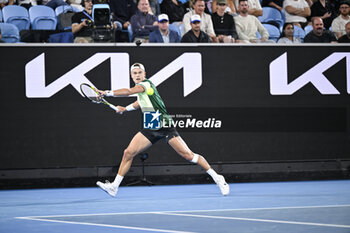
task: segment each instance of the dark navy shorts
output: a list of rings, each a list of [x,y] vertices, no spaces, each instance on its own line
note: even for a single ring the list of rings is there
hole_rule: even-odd
[[[142,129],[140,132],[153,144],[162,139],[164,139],[168,142],[171,139],[175,137],[180,136],[176,129],[177,128],[172,127],[170,128],[162,128],[158,130]]]

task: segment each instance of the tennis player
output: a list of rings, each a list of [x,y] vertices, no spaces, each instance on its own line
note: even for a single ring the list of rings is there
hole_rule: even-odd
[[[108,181],[105,183],[98,181],[97,185],[111,196],[115,197],[118,191],[118,189],[124,177],[130,168],[134,157],[154,144],[161,139],[165,139],[170,146],[180,155],[187,160],[193,163],[200,165],[213,179],[220,189],[222,195],[228,195],[230,190],[228,185],[222,175],[218,175],[210,166],[204,157],[191,151],[174,127],[163,128],[163,127],[157,130],[147,129],[143,129],[135,135],[128,146],[124,151],[121,163],[115,180],[111,183]],[[141,108],[142,112],[149,111],[155,111],[160,113],[162,119],[169,122],[171,119],[167,112],[163,101],[158,93],[156,88],[152,82],[146,78],[146,74],[144,66],[140,63],[136,63],[131,66],[131,76],[135,84],[135,86],[130,89],[126,88],[110,91],[100,91],[102,96],[129,96],[133,94],[137,94],[137,101],[125,107],[117,106],[117,113],[122,113],[135,110]]]

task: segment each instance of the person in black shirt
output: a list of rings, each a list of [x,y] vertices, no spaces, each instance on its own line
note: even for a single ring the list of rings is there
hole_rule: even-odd
[[[311,19],[314,17],[319,17],[323,20],[324,26],[327,30],[331,27],[332,21],[337,17],[336,10],[333,4],[332,4],[327,0],[319,0],[315,2],[314,2],[312,6],[310,7],[311,11]]]
[[[264,7],[271,7],[275,8],[281,12],[282,12],[283,8],[283,0],[262,0],[261,4],[263,8]]]
[[[84,2],[84,11],[75,13],[72,17],[72,31],[74,35],[75,38],[74,43],[91,43],[93,42],[92,35],[92,27],[91,27],[93,22],[92,13],[92,7],[93,5],[92,0],[83,0]]]
[[[340,43],[350,43],[350,22],[348,22],[345,27],[346,34],[339,38],[338,41]]]
[[[304,42],[307,43],[337,43],[337,40],[335,36],[332,32],[328,30],[324,30],[324,27],[322,19],[318,17],[314,17],[312,20],[312,24],[313,30],[306,35],[304,39]]]
[[[182,43],[208,43],[210,42],[210,38],[209,35],[204,32],[200,30],[200,25],[201,19],[199,15],[195,14],[191,16],[190,20],[191,30],[190,30],[186,33],[184,35],[181,40]]]
[[[175,0],[163,0],[161,4],[160,5],[161,12],[168,15],[170,24],[174,22],[182,22],[185,12],[185,8],[183,4],[179,1]]]
[[[217,0],[217,11],[211,15],[215,33],[219,41],[220,42],[224,42],[228,43],[235,42],[238,38],[237,32],[236,31],[235,24],[233,16],[227,13],[225,13],[225,10],[227,6],[226,0]]]
[[[136,13],[137,9],[137,7],[133,0],[111,0],[109,3],[111,10],[113,18],[113,20],[116,24],[120,23],[120,27],[124,28],[122,29],[127,29],[130,24],[130,20],[132,16]],[[116,27],[119,29],[121,28]]]

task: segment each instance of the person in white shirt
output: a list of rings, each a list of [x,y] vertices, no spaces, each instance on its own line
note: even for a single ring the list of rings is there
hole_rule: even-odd
[[[205,1],[203,0],[194,0],[193,5],[193,10],[190,11],[185,14],[183,19],[184,29],[183,33],[181,34],[183,35],[190,30],[191,30],[191,16],[195,15],[196,14],[200,16],[201,18],[201,25],[200,29],[204,32],[208,34],[210,37],[211,42],[218,42],[214,29],[211,17],[209,14],[204,13],[205,5]]]
[[[307,17],[311,15],[311,10],[308,4],[305,0],[284,0],[283,7],[285,11],[286,18],[286,22],[292,22],[293,24],[303,28],[307,25]]]
[[[296,44],[301,43],[301,41],[300,39],[293,36],[294,32],[294,27],[293,23],[285,23],[283,27],[283,30],[279,40],[278,39],[277,43],[282,44]]]
[[[253,15],[257,17],[263,15],[263,11],[259,0],[248,0],[247,3],[248,1],[249,10],[248,8],[248,13],[249,15]],[[239,0],[235,0],[235,3],[236,7],[239,6]]]
[[[257,43],[264,42],[275,43],[272,41],[268,41],[269,35],[268,31],[265,28],[260,22],[257,17],[248,14],[249,7],[248,2],[247,0],[240,0],[238,5],[239,15],[235,17],[235,23],[238,36],[239,40],[250,43]],[[258,39],[256,33],[259,32],[261,36],[261,39]]]
[[[349,21],[350,23],[349,11],[350,13],[350,3],[348,2],[341,2],[339,8],[340,14],[338,17],[334,19],[331,26],[332,30],[338,39],[339,38],[346,34],[345,27],[345,26]]]

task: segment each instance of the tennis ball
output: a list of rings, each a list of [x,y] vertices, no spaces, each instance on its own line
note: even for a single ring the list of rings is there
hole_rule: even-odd
[[[148,90],[147,88],[147,95],[151,96],[152,95],[154,94],[154,89],[153,88],[149,88]]]

